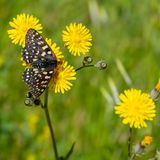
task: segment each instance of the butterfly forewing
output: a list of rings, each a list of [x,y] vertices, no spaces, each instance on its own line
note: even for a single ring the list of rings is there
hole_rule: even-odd
[[[26,35],[26,45],[24,49],[22,51],[22,56],[24,60],[27,64],[31,64],[32,67],[26,69],[23,74],[23,79],[29,87],[29,90],[34,97],[38,97],[43,93],[49,82],[52,76],[57,63],[57,62],[56,58],[51,49],[44,39],[38,32],[33,29],[29,29]]]
[[[48,55],[54,59],[56,59],[56,58],[53,52],[42,36],[42,35],[37,32],[37,31],[33,29],[29,29],[26,35],[26,43],[25,41],[27,51],[32,54],[36,55],[40,58],[44,57]]]
[[[34,62],[38,61],[39,57],[35,54],[31,52],[31,53],[26,50],[28,49],[24,48],[23,48],[21,53],[24,61],[28,64],[32,64]]]

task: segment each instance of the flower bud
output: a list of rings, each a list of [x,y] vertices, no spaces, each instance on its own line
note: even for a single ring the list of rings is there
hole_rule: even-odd
[[[31,98],[26,98],[24,102],[26,106],[32,106],[33,104],[33,102]]]
[[[152,137],[150,136],[144,136],[144,137],[140,142],[133,146],[133,152],[135,156],[142,155],[144,153],[144,149],[151,144],[152,141]]]
[[[150,92],[150,96],[155,102],[158,98],[160,93],[154,88],[155,89],[151,89],[153,90]]]
[[[154,87],[150,93],[150,97],[155,101],[157,100],[160,94],[160,80],[159,80],[155,87]]]
[[[133,148],[133,152],[135,155],[139,155],[143,154],[144,150],[144,148],[138,143],[134,145]]]
[[[37,106],[40,105],[41,102],[39,98],[35,97],[32,97],[34,96],[30,93],[32,92],[28,92],[26,95],[26,98],[24,102],[26,106],[32,106],[33,104]]]
[[[95,65],[95,67],[99,69],[100,70],[106,69],[107,67],[107,63],[103,60],[98,61]]]
[[[144,136],[144,137],[140,144],[142,148],[145,148],[152,143],[152,137],[150,136]]]
[[[92,63],[93,60],[91,56],[85,56],[83,60],[83,64],[86,65]]]
[[[35,99],[33,100],[35,101],[33,101],[36,106],[40,105],[41,102],[39,98]]]

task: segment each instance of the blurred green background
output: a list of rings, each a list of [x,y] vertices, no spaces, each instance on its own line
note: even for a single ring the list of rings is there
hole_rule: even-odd
[[[83,160],[122,160],[127,159],[127,151],[128,127],[123,125],[120,118],[114,114],[114,105],[117,100],[117,95],[125,89],[132,87],[148,92],[153,88],[158,81],[159,77],[160,59],[160,0],[136,0],[132,1],[126,0],[81,0],[77,1],[73,0],[39,0],[35,1],[31,0],[0,0],[0,98],[0,160],[50,160],[54,157],[50,136],[47,129],[46,120],[43,111],[40,107],[33,107],[29,108],[24,105],[24,100],[27,89],[26,85],[22,81],[21,75],[24,69],[21,65],[20,58],[21,47],[14,45],[8,37],[7,32],[10,27],[8,23],[18,14],[23,13],[28,13],[38,18],[43,26],[43,35],[53,39],[59,46],[63,46],[61,35],[66,25],[72,22],[81,22],[87,26],[91,31],[93,38],[93,45],[91,49],[90,54],[95,62],[101,59],[106,59],[108,66],[107,70],[100,71],[95,68],[89,68],[82,70],[77,73],[77,78],[71,90],[67,92],[63,95],[50,92],[49,99],[49,109],[55,132],[59,153],[61,155],[65,155],[74,141],[76,143],[73,154],[70,159]],[[159,132],[160,126],[160,115],[159,102],[157,102],[157,116],[155,120],[148,123],[147,129],[134,130],[133,142],[135,143],[142,139],[145,134],[154,136],[152,145],[148,148],[144,157],[137,158],[146,160],[154,156],[156,152],[160,147],[160,136]],[[65,55],[68,61],[76,68],[80,66],[82,61],[83,57],[73,57],[65,50]]]

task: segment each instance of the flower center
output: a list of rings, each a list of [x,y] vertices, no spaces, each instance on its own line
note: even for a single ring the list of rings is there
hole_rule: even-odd
[[[72,37],[71,38],[73,43],[78,44],[80,44],[82,41],[81,35],[76,33],[73,33]]]
[[[137,116],[142,115],[142,111],[141,106],[142,105],[144,104],[141,104],[137,101],[135,101],[133,105],[133,103],[130,104],[130,115],[136,117],[134,116],[139,117]]]

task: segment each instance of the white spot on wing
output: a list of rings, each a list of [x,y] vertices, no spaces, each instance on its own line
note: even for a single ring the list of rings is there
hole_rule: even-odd
[[[49,47],[46,45],[41,48],[44,50]]]
[[[47,75],[47,72],[43,72],[44,75]]]
[[[50,79],[50,76],[45,76],[45,79]]]
[[[40,42],[39,40],[38,45],[41,45],[41,41]]]
[[[43,51],[41,55],[44,56],[47,54],[44,52]]]
[[[52,54],[52,52],[50,51],[48,51],[47,54]]]
[[[49,71],[50,74],[54,73],[52,72],[54,71]]]
[[[43,84],[47,83],[47,81],[42,81],[41,84]]]

